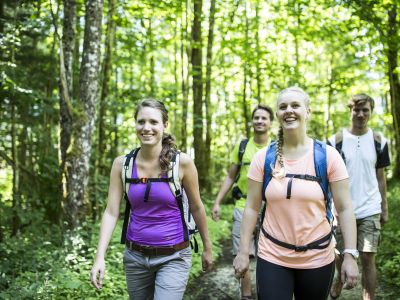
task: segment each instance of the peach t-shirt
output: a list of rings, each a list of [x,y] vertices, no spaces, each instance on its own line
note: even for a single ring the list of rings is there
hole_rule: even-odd
[[[287,186],[289,178],[280,179],[272,178],[266,189],[267,206],[263,224],[264,229],[272,236],[281,241],[296,245],[306,245],[327,235],[330,231],[331,227],[326,217],[325,201],[322,190],[317,182],[293,178],[291,194],[291,198],[286,200]],[[258,256],[266,261],[286,267],[310,269],[324,266],[334,261],[334,243],[333,239],[328,247],[324,249],[311,249],[304,252],[297,252],[280,246],[267,239],[261,231],[258,246]],[[332,146],[327,146],[327,170],[329,183],[349,178],[347,170],[339,153]],[[315,175],[313,147],[302,157],[296,160],[283,159],[286,173]],[[248,173],[248,178],[258,182],[263,182],[264,167],[266,147],[255,154]]]

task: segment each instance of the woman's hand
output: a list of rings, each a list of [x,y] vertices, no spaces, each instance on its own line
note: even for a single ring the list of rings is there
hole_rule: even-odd
[[[96,259],[96,260],[92,268],[90,275],[92,284],[97,288],[95,289],[101,289],[105,272],[105,263],[104,259]]]
[[[202,254],[202,268],[203,272],[208,272],[212,270],[213,264],[212,252],[211,249],[209,250],[204,250]]]
[[[235,258],[233,264],[233,266],[235,274],[234,274],[237,279],[243,278],[249,267],[249,255],[243,254],[239,252]]]
[[[347,289],[351,289],[357,285],[359,274],[357,262],[354,258],[349,255],[345,255],[344,258],[342,265],[341,272],[341,280],[344,285],[343,288]]]

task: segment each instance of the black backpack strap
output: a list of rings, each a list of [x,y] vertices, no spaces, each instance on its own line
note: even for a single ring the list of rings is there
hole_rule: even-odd
[[[287,194],[286,199],[290,199],[291,197],[291,191],[293,178],[301,179],[303,180],[320,182],[321,180],[320,178],[315,176],[304,174],[286,174],[285,177],[290,178],[288,182],[287,189]]]
[[[122,173],[121,173],[123,185],[124,196],[125,202],[125,206],[124,219],[121,236],[121,244],[125,244],[127,230],[131,208],[127,193],[128,188],[129,190],[129,185],[130,183],[128,179],[128,175],[131,176],[131,174],[127,174],[128,170],[132,170],[132,167],[136,158],[138,152],[140,148],[136,148],[126,155],[124,163],[122,167]]]
[[[377,164],[379,158],[382,154],[382,138],[380,134],[376,132],[373,132],[374,142],[375,149],[377,157]]]
[[[243,158],[245,151],[247,145],[249,140],[248,138],[244,138],[246,139],[242,139],[239,145],[238,158],[240,163],[242,163]]]
[[[235,183],[238,182],[238,181],[240,177],[240,173],[241,167],[245,165],[249,165],[249,163],[243,163],[243,157],[249,140],[250,139],[246,138],[240,141],[238,153],[239,168],[235,179]]]
[[[151,185],[154,182],[166,182],[168,183],[172,181],[174,179],[172,178],[148,178],[144,177],[142,178],[126,178],[126,182],[133,184],[146,184],[146,188],[144,196],[144,202],[148,202]]]
[[[346,161],[346,160],[344,152],[342,151],[343,143],[343,129],[339,131],[335,134],[335,144],[334,146],[339,153],[342,157],[345,163]]]

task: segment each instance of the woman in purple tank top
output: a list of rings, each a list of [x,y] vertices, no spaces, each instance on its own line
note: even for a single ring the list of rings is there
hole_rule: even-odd
[[[183,224],[181,212],[176,199],[166,180],[170,162],[176,149],[173,137],[165,132],[168,124],[168,116],[166,108],[162,102],[150,99],[146,99],[139,103],[135,115],[137,136],[140,141],[140,148],[135,158],[131,176],[138,181],[131,185],[127,194],[131,208],[130,220],[126,237],[126,248],[124,256],[124,262],[128,291],[130,299],[182,299],[189,276],[191,265],[191,250]],[[95,260],[91,273],[91,281],[97,289],[101,289],[105,271],[105,254],[118,218],[121,199],[124,191],[121,176],[122,167],[124,156],[115,158],[111,172],[107,207],[103,216],[100,229],[99,242]],[[203,244],[202,265],[204,271],[209,271],[212,266],[211,244],[208,234],[205,209],[200,197],[197,171],[192,159],[186,153],[180,153],[179,176],[188,198],[190,211],[198,227]],[[149,178],[158,180],[147,183]]]

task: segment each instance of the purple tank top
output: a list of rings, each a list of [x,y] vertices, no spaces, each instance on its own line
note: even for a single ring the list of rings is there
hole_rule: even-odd
[[[167,182],[152,182],[151,185],[148,201],[144,203],[144,196],[146,188],[146,184],[141,183],[131,184],[128,192],[128,196],[131,207],[130,221],[127,234],[127,240],[135,242],[139,244],[153,246],[168,246],[177,244],[184,241],[181,214],[175,198]],[[134,162],[132,173],[132,178],[137,178],[137,171],[136,162]]]

